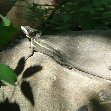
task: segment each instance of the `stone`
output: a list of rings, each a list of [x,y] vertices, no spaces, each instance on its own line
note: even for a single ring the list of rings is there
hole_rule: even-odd
[[[15,4],[7,14],[6,16],[9,20],[10,18],[10,20],[16,27],[20,28],[20,26],[30,25],[32,23],[30,22],[32,21],[28,20],[28,16],[30,11],[25,1],[17,1]],[[29,3],[30,4],[34,2],[35,3],[44,5],[42,4],[50,4],[48,5],[53,4],[53,1],[49,0],[33,0],[35,1],[31,0],[26,0],[28,4]]]
[[[22,66],[22,70],[19,69],[18,72],[21,74],[18,74],[18,84],[16,88],[12,86],[2,86],[0,89],[0,101],[4,101],[7,97],[10,103],[15,103],[15,102],[19,105],[20,111],[95,111],[95,107],[99,111],[111,111],[110,103],[110,99],[111,89],[110,80],[107,80],[107,78],[110,78],[110,70],[108,71],[107,67],[103,66],[110,66],[110,50],[111,52],[110,43],[110,31],[103,32],[103,31],[91,32],[74,32],[65,34],[57,35],[45,36],[41,37],[41,40],[47,43],[53,47],[63,51],[65,53],[79,66],[77,67],[83,67],[87,71],[91,71],[89,72],[95,73],[95,76],[89,77],[85,75],[85,73],[74,69],[70,70],[62,66],[50,57],[39,52],[34,52],[34,54],[28,58],[31,53],[31,49],[29,48],[30,44],[28,40],[26,39],[21,40],[21,42],[10,48],[0,53],[0,63],[4,63],[11,66],[11,68],[16,69],[18,65]],[[101,76],[101,78],[98,77]]]
[[[29,24],[28,20],[26,19],[28,12],[29,11],[25,2],[23,1],[17,1],[15,4],[7,14],[6,16],[16,27],[20,28],[21,25],[25,25]]]

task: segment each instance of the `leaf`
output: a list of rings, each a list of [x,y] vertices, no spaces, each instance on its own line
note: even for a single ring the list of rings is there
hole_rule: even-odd
[[[77,11],[88,12],[94,12],[94,8],[90,7],[83,7],[81,8]]]
[[[104,8],[94,8],[98,11],[104,11]]]
[[[109,0],[101,0],[101,3],[106,6],[107,5],[109,4]]]
[[[16,74],[15,73],[12,68],[11,69],[8,65],[2,64],[0,64],[0,80],[2,80],[12,85],[15,85],[15,83],[17,80]]]
[[[8,20],[8,19],[4,17],[0,14],[0,19],[1,17],[2,21],[0,24],[0,50],[3,50],[11,39],[13,38],[15,33],[18,31],[16,27],[14,25],[10,24],[10,20]]]
[[[72,17],[68,15],[64,15],[63,18],[64,22],[66,22],[70,20],[71,18]]]
[[[0,14],[1,19],[2,17],[3,22],[3,26],[10,26],[10,20],[5,17],[4,17]]]
[[[106,11],[108,12],[104,12],[101,18],[111,18],[111,11]]]
[[[103,4],[102,3],[100,0],[93,0],[93,5],[96,7],[102,7]]]
[[[1,49],[5,48],[9,41],[13,38],[15,33],[18,31],[17,28],[12,25],[10,26],[0,26],[0,49]]]

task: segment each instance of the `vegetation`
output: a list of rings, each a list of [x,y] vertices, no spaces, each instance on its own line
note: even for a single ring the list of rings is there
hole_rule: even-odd
[[[5,16],[4,18],[1,14],[0,16],[1,20],[0,25],[0,50],[1,50],[6,47],[6,46],[8,43],[13,37],[13,35],[17,32],[17,28],[15,26],[11,24],[10,20],[8,20]]]
[[[27,15],[28,20],[29,19],[33,26],[34,26],[40,30],[45,34],[51,34],[51,32],[58,32],[67,31],[84,30],[104,30],[111,29],[111,0],[77,0],[73,1],[67,0],[56,0],[56,3],[53,5],[46,5],[48,4],[43,5],[32,3],[30,4],[28,3],[24,0],[26,2],[27,6],[30,11]]]
[[[15,33],[16,29],[10,22],[11,21],[1,15],[0,16],[2,20],[2,21],[0,25],[0,48],[3,49],[13,36],[11,36]],[[4,64],[0,64],[0,81],[3,81],[8,83],[12,85],[15,85],[15,83],[17,80],[16,74],[15,73],[9,66]]]
[[[17,79],[15,72],[14,73],[13,69],[11,69],[8,65],[2,64],[0,64],[0,80],[8,83],[15,86],[15,81],[16,83]]]

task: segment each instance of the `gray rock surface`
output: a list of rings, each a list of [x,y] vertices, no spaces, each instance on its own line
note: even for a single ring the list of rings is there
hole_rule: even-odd
[[[71,58],[75,65],[76,66],[96,76],[100,76],[102,78],[111,80],[111,72],[110,68],[111,64],[110,58],[111,60],[111,54],[110,56],[111,50],[111,44],[110,31],[106,31],[106,33],[103,31],[89,31],[87,32],[75,32],[75,34],[72,33],[70,36],[71,37],[67,37],[70,35],[66,34],[62,35],[62,37],[58,36],[43,37],[42,41],[43,41],[49,44],[57,49],[59,49],[65,53],[69,58]]]
[[[0,101],[4,101],[7,97],[11,103],[16,102],[19,106],[22,111],[95,111],[94,107],[98,111],[106,111],[111,110],[110,106],[111,96],[111,89],[110,80],[105,80],[110,77],[111,71],[108,69],[111,63],[110,60],[111,47],[110,45],[111,41],[109,37],[111,35],[110,31],[105,32],[99,31],[96,32],[78,32],[80,33],[75,32],[56,36],[44,36],[41,40],[56,48],[61,50],[69,56],[75,63],[79,67],[83,67],[85,70],[95,74],[97,76],[101,76],[101,78],[92,76],[91,78],[87,77],[85,73],[79,71],[74,69],[70,70],[64,67],[57,63],[50,57],[39,52],[36,52],[30,57],[25,61],[25,66],[23,70],[18,77],[19,83],[13,94],[14,87],[10,86],[2,86],[0,89]],[[27,39],[23,39],[19,44],[0,53],[0,63],[4,63],[10,65],[14,70],[21,59],[21,58],[25,57],[25,59],[31,54],[31,50],[29,47],[30,43]],[[21,65],[23,68],[24,61],[22,61]],[[32,98],[31,95],[30,89],[32,92]],[[28,72],[27,70],[28,67]]]

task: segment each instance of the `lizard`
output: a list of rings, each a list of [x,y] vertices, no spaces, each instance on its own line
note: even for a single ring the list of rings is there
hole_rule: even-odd
[[[72,69],[73,67],[73,66],[69,57],[61,51],[57,49],[55,49],[49,45],[41,41],[40,40],[39,38],[42,34],[43,33],[39,31],[28,26],[21,26],[22,31],[24,32],[26,36],[29,40],[31,43],[31,49],[32,47],[34,51],[37,51],[49,56],[49,57],[53,58],[56,62],[63,66],[68,67],[66,68]],[[36,39],[35,37],[36,35]]]
[[[42,32],[32,28],[29,26],[21,26],[21,30],[25,33],[26,37],[28,38],[31,43],[31,48],[32,46],[33,50],[44,54],[47,55],[52,58],[58,63],[62,66],[63,66],[69,69],[70,70],[75,69],[86,74],[86,76],[90,77],[91,76],[106,80],[111,81],[111,79],[109,78],[105,78],[101,76],[99,76],[95,74],[88,71],[86,71],[82,68],[79,67],[75,64],[74,63],[67,55],[60,50],[58,49],[56,49],[46,43],[42,42],[40,39],[40,38],[42,34]]]

